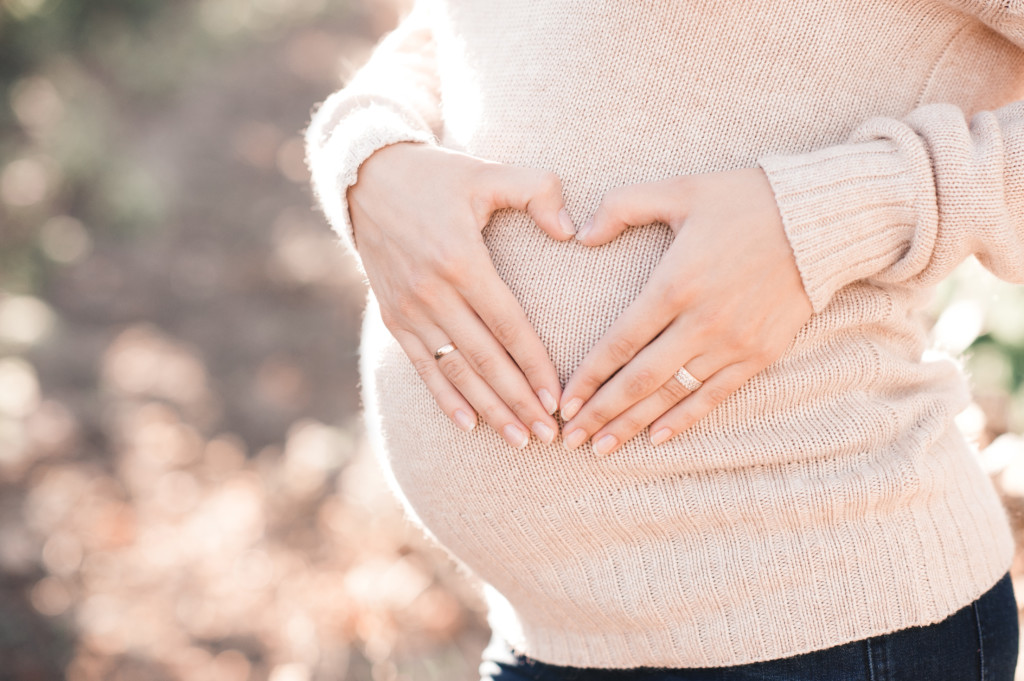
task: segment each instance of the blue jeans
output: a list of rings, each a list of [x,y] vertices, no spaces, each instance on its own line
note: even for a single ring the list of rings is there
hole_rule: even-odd
[[[1018,653],[1019,630],[1017,608],[1009,572],[985,594],[944,620],[928,626],[910,628],[792,657],[729,667],[676,669],[647,668],[625,669],[584,669],[546,664],[513,652],[501,638],[494,638],[484,653],[480,669],[482,681],[1013,681]]]

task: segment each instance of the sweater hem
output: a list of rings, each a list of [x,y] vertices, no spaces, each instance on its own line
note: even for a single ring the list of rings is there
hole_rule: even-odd
[[[737,666],[793,657],[907,629],[939,623],[985,594],[1010,568],[1015,545],[1006,514],[990,480],[973,459],[974,455],[958,433],[962,445],[954,448],[940,442],[925,466],[933,471],[950,465],[944,493],[931,499],[936,508],[916,509],[913,522],[927,525],[918,529],[922,545],[916,549],[911,541],[893,545],[876,536],[875,542],[893,552],[886,556],[887,564],[903,567],[917,565],[928,570],[915,573],[913,566],[894,577],[879,569],[878,557],[853,558],[836,573],[844,576],[842,590],[856,593],[848,603],[833,601],[821,606],[812,599],[796,604],[806,606],[786,613],[786,590],[775,590],[760,611],[723,610],[705,615],[704,621],[659,630],[650,628],[627,631],[575,631],[531,623],[495,590],[488,589],[489,619],[492,629],[522,655],[548,664],[592,669],[643,668],[709,668]],[[874,603],[881,597],[898,604],[869,613],[870,621],[856,621],[860,615],[850,612],[849,603]],[[878,533],[877,527],[887,519],[868,514],[848,534]],[[799,574],[791,589],[813,594],[821,585],[814,574]],[[949,513],[964,513],[972,527],[957,528],[941,521]],[[698,585],[702,589],[730,588],[726,585]],[[817,623],[816,627],[802,626],[809,621]],[[894,509],[894,516],[907,510]],[[952,572],[942,566],[956,566]]]

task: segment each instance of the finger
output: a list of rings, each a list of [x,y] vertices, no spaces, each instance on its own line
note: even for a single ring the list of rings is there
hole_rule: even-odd
[[[459,428],[467,432],[471,431],[477,424],[477,413],[465,398],[440,371],[437,363],[432,354],[414,334],[397,330],[393,335],[416,369],[417,373],[424,382],[441,409]]]
[[[565,241],[575,236],[576,230],[570,217],[565,209],[561,181],[557,174],[545,170],[505,165],[494,165],[487,180],[492,202],[490,210],[501,208],[511,208],[527,212],[544,232],[556,240]]]
[[[439,369],[454,386],[469,400],[486,422],[512,446],[517,449],[525,448],[530,440],[529,432],[509,408],[475,372],[460,351],[456,350],[438,360]]]
[[[630,226],[638,226],[660,221],[669,224],[678,220],[683,204],[677,177],[662,181],[620,186],[607,192],[593,215],[576,234],[576,239],[587,246],[598,246],[612,241]]]
[[[489,328],[474,314],[466,308],[466,302],[461,300],[448,300],[436,309],[438,316],[435,322],[458,348],[471,367],[510,408],[522,422],[529,425],[531,430],[546,444],[553,440],[557,424],[544,405],[541,396],[533,390],[523,372]],[[542,345],[543,360],[550,364]],[[548,402],[554,402],[553,396],[547,396]],[[527,323],[526,328],[532,331]]]
[[[678,341],[663,337],[655,341],[624,369],[607,382],[585,405],[575,417],[563,426],[565,446],[572,449],[593,436],[595,446],[607,433],[606,431],[616,419],[625,419],[625,426],[616,438],[617,443],[605,442],[600,448],[610,451],[643,428],[688,394],[684,387],[673,375],[678,367],[684,365],[699,380],[729,363],[722,358],[704,354],[678,361],[680,348],[693,347],[694,343],[688,340]],[[649,399],[662,405],[661,411],[647,414],[650,407]]]
[[[694,393],[673,375],[661,387],[620,414],[592,435],[592,447],[595,454],[602,457],[611,454],[624,443],[638,434],[659,417]],[[700,382],[699,376],[710,376],[715,374],[715,368],[721,367],[723,363],[703,354],[686,363],[686,370]]]
[[[510,445],[518,449],[524,448],[528,443],[530,438],[529,431],[506,404],[476,372],[456,344],[456,349],[435,361],[439,371],[477,411],[486,423],[502,436]],[[424,344],[427,348],[444,346],[448,341],[444,331],[436,327],[426,330]]]
[[[518,301],[505,283],[490,266],[486,274],[482,272],[475,282],[458,290],[489,330],[492,336],[512,358],[541,404],[545,413],[551,416],[557,409],[562,393],[561,384],[555,368],[542,341],[541,341]],[[555,425],[553,419],[549,423]]]
[[[689,428],[704,417],[741,387],[760,370],[758,366],[747,361],[727,366],[707,379],[699,390],[693,393],[652,423],[649,429],[652,444],[657,445],[662,443]]]
[[[614,374],[627,364],[671,323],[680,307],[675,301],[678,284],[674,283],[673,277],[678,278],[678,273],[670,273],[667,267],[658,266],[655,270],[642,292],[619,317],[580,363],[565,386],[560,403],[562,418],[567,421],[573,419],[585,402]]]

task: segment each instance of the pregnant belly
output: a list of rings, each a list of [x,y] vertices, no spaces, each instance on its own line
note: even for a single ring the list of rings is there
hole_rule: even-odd
[[[524,534],[514,544],[531,546],[540,553],[561,537],[558,519],[577,506],[592,508],[595,500],[615,499],[637,485],[661,484],[668,479],[705,483],[720,470],[825,457],[852,456],[887,448],[907,425],[940,418],[915,391],[906,391],[906,404],[893,392],[874,394],[875,371],[849,371],[850,366],[876,367],[878,349],[855,327],[828,328],[827,321],[805,333],[783,358],[753,379],[692,429],[656,448],[642,432],[611,456],[598,460],[587,446],[569,452],[557,441],[547,446],[533,438],[525,450],[513,450],[498,433],[482,422],[470,433],[461,432],[439,408],[404,353],[382,323],[372,298],[364,323],[361,368],[368,427],[382,461],[408,507],[420,522],[457,556],[496,555],[508,542],[507,532]],[[563,384],[591,347],[639,292],[670,242],[671,233],[663,226],[632,228],[611,244],[596,249],[555,241],[540,232],[525,214],[502,210],[484,231],[497,271],[518,298],[550,354]],[[653,521],[660,510],[628,507],[630,523],[643,524]],[[861,316],[871,314],[872,307],[863,290],[849,300]],[[551,515],[551,523],[516,524],[514,518],[541,518]],[[906,423],[892,420],[894,410],[908,415]]]

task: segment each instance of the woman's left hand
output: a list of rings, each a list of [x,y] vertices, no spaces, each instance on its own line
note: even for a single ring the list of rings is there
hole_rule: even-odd
[[[640,294],[585,357],[564,388],[561,404],[563,443],[572,450],[591,438],[595,453],[606,456],[649,425],[650,439],[656,446],[691,426],[784,352],[812,312],[768,179],[760,168],[751,168],[671,179],[617,188],[607,193],[591,220],[576,236],[584,245],[597,246],[611,241],[627,227],[662,222],[672,229],[676,237]],[[674,374],[682,367],[703,384],[691,393]]]

